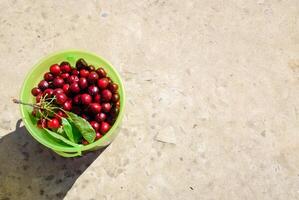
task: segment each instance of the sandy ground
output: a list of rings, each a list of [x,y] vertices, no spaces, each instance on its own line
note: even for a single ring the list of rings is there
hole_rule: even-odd
[[[238,1],[220,0],[160,0],[118,1],[54,0],[48,1],[26,0],[1,0],[0,5],[0,66],[1,72],[0,93],[0,199],[70,199],[74,200],[111,199],[121,199],[240,200],[299,200],[299,37],[299,5],[297,0],[242,0]],[[49,53],[68,48],[86,49],[107,58],[119,71],[124,81],[127,95],[127,109],[119,136],[105,151],[91,154],[79,159],[62,159],[33,140],[21,123],[18,106],[11,103],[11,98],[18,96],[24,78],[29,69],[41,58]]]

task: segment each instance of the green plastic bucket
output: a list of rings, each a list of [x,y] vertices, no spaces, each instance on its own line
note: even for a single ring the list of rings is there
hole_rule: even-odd
[[[109,131],[101,138],[93,143],[86,145],[79,144],[75,147],[70,146],[64,143],[53,138],[42,129],[38,128],[36,124],[35,120],[31,115],[32,108],[28,107],[29,106],[20,105],[21,115],[26,128],[33,137],[40,143],[56,152],[58,154],[64,157],[72,157],[81,156],[84,152],[88,151],[92,151],[97,149],[102,148],[110,144],[116,136],[118,132],[118,129],[124,114],[125,98],[125,93],[123,84],[120,77],[118,73],[112,65],[107,61],[99,56],[89,52],[79,50],[75,50],[71,49],[54,53],[47,56],[38,62],[31,70],[26,77],[22,87],[20,96],[20,100],[24,102],[35,103],[35,98],[31,94],[31,89],[36,86],[43,78],[43,74],[48,71],[50,66],[55,63],[60,63],[63,61],[67,61],[73,66],[75,66],[75,62],[80,58],[82,58],[86,60],[88,64],[94,65],[96,68],[103,67],[106,71],[108,75],[113,81],[119,85],[120,103],[120,109],[119,114],[117,119]]]

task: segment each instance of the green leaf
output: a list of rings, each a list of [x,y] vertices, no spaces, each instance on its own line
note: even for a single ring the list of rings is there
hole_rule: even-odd
[[[43,129],[45,130],[53,137],[64,142],[65,143],[71,146],[78,147],[76,146],[80,146],[79,145],[70,141],[57,133],[45,128]]]
[[[76,128],[78,129],[84,138],[85,139],[90,143],[91,143],[95,140],[96,134],[95,130],[92,127],[86,120],[71,112],[66,112],[70,119],[73,123]]]
[[[74,138],[75,143],[79,143],[80,140],[81,142],[82,136],[79,130],[70,119],[69,122],[70,123],[72,127],[72,131]]]
[[[74,139],[74,137],[72,131],[72,127],[70,123],[69,123],[67,119],[63,118],[62,119],[62,123],[63,129],[65,132],[67,136],[72,142],[76,143]]]

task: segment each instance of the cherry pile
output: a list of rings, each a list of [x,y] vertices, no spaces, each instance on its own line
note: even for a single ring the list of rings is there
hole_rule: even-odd
[[[54,103],[62,109],[56,112],[52,117],[47,119],[43,118],[39,119],[37,125],[38,127],[43,128],[58,129],[61,125],[61,117],[66,117],[66,114],[62,111],[70,111],[78,115],[87,120],[96,132],[96,140],[100,138],[108,131],[115,121],[119,111],[120,105],[118,89],[118,85],[111,80],[107,75],[106,71],[102,68],[95,69],[95,67],[87,64],[85,60],[81,58],[76,62],[76,66],[74,69],[68,62],[64,62],[50,66],[50,70],[44,74],[44,79],[39,82],[38,86],[33,88],[31,91],[32,95],[36,97],[36,103],[39,103],[43,97],[51,98],[55,97]],[[82,144],[87,144],[87,140],[82,140]],[[32,115],[36,115],[35,111],[33,111]]]

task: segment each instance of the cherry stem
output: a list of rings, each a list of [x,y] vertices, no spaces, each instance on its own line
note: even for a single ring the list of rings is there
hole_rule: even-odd
[[[30,106],[34,108],[40,108],[42,107],[35,104],[27,103],[20,101],[22,100],[13,99],[12,101],[17,104],[20,104]]]

